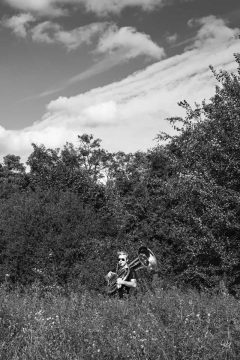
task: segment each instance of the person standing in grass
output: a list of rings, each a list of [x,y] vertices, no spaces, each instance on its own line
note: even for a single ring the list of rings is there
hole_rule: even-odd
[[[113,276],[118,275],[121,271],[125,269],[126,271],[129,270],[128,276],[123,280],[121,277],[117,277],[116,281],[117,285],[117,290],[112,294],[110,295],[114,295],[117,294],[120,299],[126,298],[130,295],[130,290],[135,288],[137,287],[136,274],[134,269],[129,268],[128,263],[128,256],[127,252],[123,251],[120,251],[116,254],[118,254],[118,261],[116,275],[115,273],[110,271],[106,276],[106,280],[110,280]]]

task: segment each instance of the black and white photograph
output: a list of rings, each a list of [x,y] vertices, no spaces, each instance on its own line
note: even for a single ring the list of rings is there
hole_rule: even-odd
[[[240,360],[240,0],[0,0],[0,360]]]

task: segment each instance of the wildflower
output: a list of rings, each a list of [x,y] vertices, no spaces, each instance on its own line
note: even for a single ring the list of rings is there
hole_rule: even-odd
[[[227,340],[227,341],[221,343],[222,347],[227,348],[231,348],[231,342]]]

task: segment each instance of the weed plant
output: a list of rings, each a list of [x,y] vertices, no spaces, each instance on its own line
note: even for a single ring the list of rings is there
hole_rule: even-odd
[[[137,360],[185,360],[240,359],[240,305],[238,300],[226,294],[210,294],[206,292],[185,291],[174,288],[163,290],[159,283],[155,288],[155,292],[147,292],[139,294],[127,300],[110,299],[106,296],[92,293],[82,289],[64,295],[54,288],[44,292],[37,286],[23,293],[19,291],[7,291],[3,285],[0,289],[0,360],[83,360],[87,359],[122,360],[128,359]]]

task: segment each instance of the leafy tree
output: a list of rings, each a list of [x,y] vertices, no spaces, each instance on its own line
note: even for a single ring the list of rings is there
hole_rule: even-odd
[[[3,157],[3,162],[0,166],[0,198],[6,198],[12,195],[13,192],[21,191],[27,187],[27,179],[24,165],[20,161],[20,157],[15,155],[10,154]]]
[[[115,243],[109,239],[106,246],[104,229],[112,219],[102,219],[91,204],[87,205],[83,203],[79,195],[72,192],[58,192],[50,191],[18,193],[0,204],[0,232],[1,236],[0,241],[1,246],[0,257],[0,276],[3,281],[6,272],[10,274],[11,281],[15,283],[28,284],[38,279],[46,284],[59,283],[63,285],[71,282],[78,277],[84,286],[102,288],[104,284],[104,270],[109,247]],[[80,273],[84,271],[85,277]]]
[[[165,146],[164,151],[170,161],[163,169],[168,170],[165,185],[168,187],[172,184],[166,199],[165,210],[170,209],[170,214],[162,211],[158,218],[166,218],[170,228],[168,235],[162,234],[167,245],[171,241],[169,258],[174,260],[170,263],[173,271],[187,281],[191,281],[195,284],[215,284],[224,276],[229,283],[236,281],[239,276],[238,270],[239,266],[240,250],[238,245],[239,213],[239,196],[240,146],[239,142],[240,134],[240,76],[223,71],[217,73],[213,70],[215,76],[220,84],[216,89],[216,93],[208,103],[204,101],[194,109],[185,101],[180,103],[186,110],[186,119],[173,118],[169,119],[178,131],[177,135],[170,137],[160,134],[159,139],[169,139],[169,143]],[[155,180],[158,173],[157,181],[161,182],[155,191],[161,191],[162,185],[163,167],[161,163],[155,172]],[[159,156],[156,149],[153,160],[162,159],[162,147]],[[182,127],[179,127],[178,123],[182,123]],[[164,250],[165,245],[161,242]],[[170,201],[172,197],[174,201]]]
[[[208,103],[204,101],[193,109],[185,100],[179,104],[186,110],[186,119],[173,118],[169,119],[174,126],[179,123],[183,126],[178,128],[178,134],[170,139],[170,143],[167,147],[177,158],[179,165],[178,172],[192,172],[213,178],[218,184],[232,189],[238,191],[240,190],[239,176],[240,172],[239,154],[240,122],[240,80],[239,75],[234,74],[223,71],[217,72],[211,68],[215,77],[219,82],[219,86],[216,87],[216,93]],[[163,140],[163,134],[160,134],[158,138]],[[236,56],[237,62],[239,66],[239,58]]]

